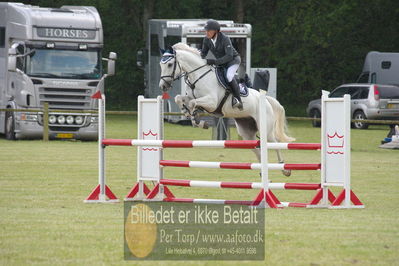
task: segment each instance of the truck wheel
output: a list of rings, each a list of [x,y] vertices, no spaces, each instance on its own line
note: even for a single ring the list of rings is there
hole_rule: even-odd
[[[15,124],[14,113],[12,112],[6,112],[5,125],[5,136],[7,140],[16,140],[15,131]]]
[[[353,116],[353,119],[362,120],[363,120],[367,119],[363,111],[356,111]],[[369,125],[363,122],[354,122],[353,125],[354,128],[357,129],[367,129]]]
[[[310,117],[313,118],[321,118],[321,114],[319,110],[315,109],[313,109],[310,113]],[[321,122],[319,121],[312,120],[312,126],[315,127],[319,127],[321,126]]]

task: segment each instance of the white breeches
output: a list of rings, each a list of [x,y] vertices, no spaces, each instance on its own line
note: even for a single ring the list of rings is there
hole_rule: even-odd
[[[235,64],[233,65],[229,67],[228,67],[226,75],[228,82],[230,83],[233,79],[239,67],[239,64]]]

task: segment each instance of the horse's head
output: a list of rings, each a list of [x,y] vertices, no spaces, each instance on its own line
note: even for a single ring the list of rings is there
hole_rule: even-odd
[[[174,49],[170,47],[171,48],[165,49],[167,50],[161,49],[160,50],[162,55],[160,63],[161,71],[161,75],[159,85],[160,89],[165,92],[171,89],[173,81],[174,81],[179,78],[179,74],[180,75],[182,71],[180,66],[177,60],[176,59],[176,53]]]

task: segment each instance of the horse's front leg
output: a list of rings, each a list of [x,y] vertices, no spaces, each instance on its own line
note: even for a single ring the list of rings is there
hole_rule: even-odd
[[[189,109],[195,110],[196,109],[201,109],[205,110],[209,112],[213,112],[217,107],[217,102],[214,97],[209,96],[206,96],[195,99],[192,99],[189,103]]]
[[[191,119],[192,121],[192,125],[195,127],[203,128],[204,129],[208,129],[209,127],[208,123],[205,121],[200,119],[199,113],[200,113],[204,110],[209,110],[208,102],[204,101],[203,98],[208,98],[209,97],[202,97],[202,98],[194,99],[190,100],[188,107],[189,110],[193,110]],[[208,103],[206,104],[200,104],[202,103]]]
[[[201,110],[195,109],[191,118],[192,123],[193,127],[197,127],[205,129],[208,129],[209,127],[208,123],[205,121],[200,119],[199,113],[203,112]]]
[[[208,129],[209,128],[208,124],[204,121],[201,121],[199,117],[199,110],[196,109],[195,99],[191,100],[188,96],[184,96],[178,95],[175,98],[175,102],[179,107],[182,113],[188,118],[190,118],[192,123],[193,127],[199,127],[204,129]]]
[[[182,113],[188,118],[190,118],[192,115],[193,110],[190,110],[188,106],[189,106],[189,103],[190,99],[188,96],[184,96],[178,95],[175,97],[175,101],[176,103],[179,107]]]

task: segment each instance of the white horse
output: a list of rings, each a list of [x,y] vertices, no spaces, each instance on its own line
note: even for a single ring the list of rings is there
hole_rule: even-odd
[[[177,95],[175,101],[182,111],[188,117],[195,116],[192,120],[194,126],[204,127],[203,121],[200,122],[197,118],[197,114],[199,110],[211,113],[218,111],[225,117],[234,118],[238,133],[244,140],[256,140],[256,135],[259,128],[259,119],[258,108],[259,92],[253,89],[249,89],[249,95],[242,98],[244,109],[240,110],[232,107],[232,95],[229,95],[223,106],[218,108],[225,95],[225,90],[218,81],[216,76],[214,67],[207,65],[205,60],[200,57],[199,51],[183,43],[178,43],[173,46],[173,50],[162,51],[163,55],[160,63],[161,71],[161,77],[159,86],[165,93],[170,89],[174,80],[184,77],[188,86],[185,96]],[[267,130],[268,142],[290,142],[296,140],[286,135],[286,123],[285,110],[277,100],[272,97],[267,96],[268,103],[266,105],[268,117],[267,124]],[[276,150],[279,163],[284,163],[284,161],[280,150]],[[259,149],[253,149],[254,152],[260,162],[260,153]],[[287,176],[291,174],[290,170],[283,170],[283,174]]]

